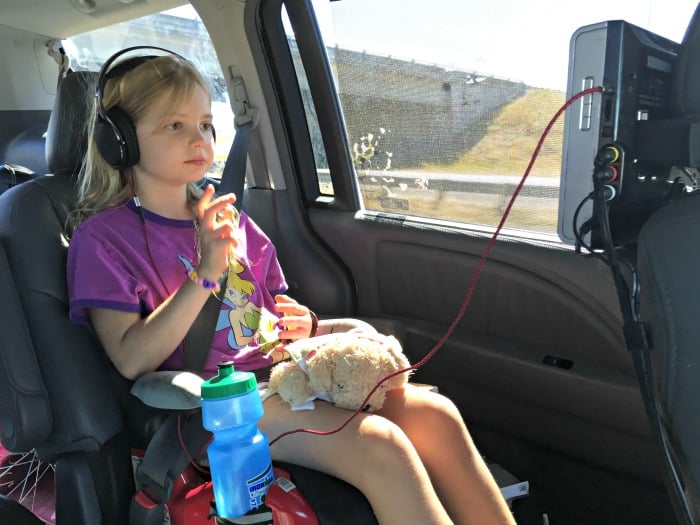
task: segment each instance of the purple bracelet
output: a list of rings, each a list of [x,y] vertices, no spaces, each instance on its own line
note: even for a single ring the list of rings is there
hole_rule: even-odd
[[[189,280],[196,284],[201,286],[204,288],[213,292],[217,292],[220,291],[220,286],[218,282],[211,281],[205,278],[199,277],[197,270],[193,269],[187,271],[186,274]]]

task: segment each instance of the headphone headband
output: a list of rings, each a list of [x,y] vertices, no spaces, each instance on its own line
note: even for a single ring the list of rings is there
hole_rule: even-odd
[[[113,67],[112,66],[119,57],[136,50],[156,50],[175,57],[189,63],[186,59],[177,53],[161,47],[144,45],[125,48],[115,53],[106,60],[99,72],[96,89],[97,118],[95,124],[95,140],[98,148],[103,157],[112,167],[122,170],[137,163],[140,155],[134,126],[129,115],[118,107],[105,109],[103,102],[104,88],[108,79],[118,78],[147,61],[162,55],[140,55],[124,61]]]
[[[159,55],[136,56],[116,66],[110,70],[111,66],[120,57],[135,50],[157,50],[176,57],[184,61],[188,61],[179,54],[165,48],[154,46],[134,46],[126,48],[116,52],[105,61],[99,72],[96,90],[96,96],[98,104],[98,112],[103,115],[105,111],[102,100],[104,89],[107,80],[120,77],[136,67],[150,59],[154,58]]]

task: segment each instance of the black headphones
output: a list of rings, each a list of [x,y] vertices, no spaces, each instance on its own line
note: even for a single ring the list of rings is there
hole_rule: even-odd
[[[97,114],[94,131],[94,137],[98,149],[108,164],[117,169],[122,170],[138,163],[140,155],[136,132],[132,119],[125,111],[118,107],[114,107],[106,110],[103,104],[103,91],[107,80],[120,77],[143,63],[160,55],[141,55],[123,61],[111,68],[116,59],[125,54],[137,50],[155,50],[163,52],[188,62],[185,58],[174,52],[164,48],[153,46],[133,46],[119,51],[106,60],[99,73],[96,90]]]

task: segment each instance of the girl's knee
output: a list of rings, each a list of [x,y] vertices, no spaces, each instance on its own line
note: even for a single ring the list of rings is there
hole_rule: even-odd
[[[370,466],[374,466],[379,469],[386,467],[386,463],[405,463],[415,455],[415,450],[408,436],[399,426],[386,418],[377,416],[369,418],[363,422],[363,427],[361,433],[361,439],[357,442],[361,449],[360,453],[364,463]]]
[[[459,436],[460,439],[465,438],[470,442],[469,434],[460,412],[452,400],[445,396],[429,392],[420,392],[412,399],[411,404],[413,408],[405,417],[400,424],[407,429],[412,429],[408,432],[413,435],[425,436],[425,432],[433,432],[441,434],[446,438],[450,436]]]
[[[468,431],[461,414],[459,410],[452,400],[442,395],[437,394],[435,397],[432,405],[425,416],[425,424],[430,425],[434,425],[434,428],[440,429],[444,432],[454,432],[460,435],[468,435]]]
[[[462,425],[463,421],[459,410],[452,400],[444,395],[425,390],[419,387],[409,385],[406,389],[389,392],[388,396],[398,396],[397,401],[398,411],[392,412],[392,417],[403,418],[409,418],[415,421],[421,421],[424,425],[430,422],[452,422]]]
[[[463,422],[461,414],[459,410],[452,400],[445,396],[440,394],[434,394],[432,406],[434,412],[440,417],[450,421],[458,422],[460,425]]]

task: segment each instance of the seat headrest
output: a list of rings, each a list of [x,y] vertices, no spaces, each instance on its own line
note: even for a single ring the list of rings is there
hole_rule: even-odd
[[[4,154],[4,162],[23,167],[38,175],[42,175],[47,172],[47,168],[45,156],[45,140],[46,124],[42,123],[31,127],[24,130],[14,138],[8,144]]]
[[[46,158],[49,171],[54,174],[73,174],[78,172],[80,168],[87,149],[87,138],[89,125],[92,115],[98,73],[89,71],[69,72],[59,80],[58,87],[53,110],[49,120],[46,139]]]
[[[677,60],[672,75],[672,102],[676,115],[682,117],[694,117],[700,115],[700,91],[696,88],[700,80],[700,61],[697,56],[700,51],[700,3],[690,21],[683,39]]]

